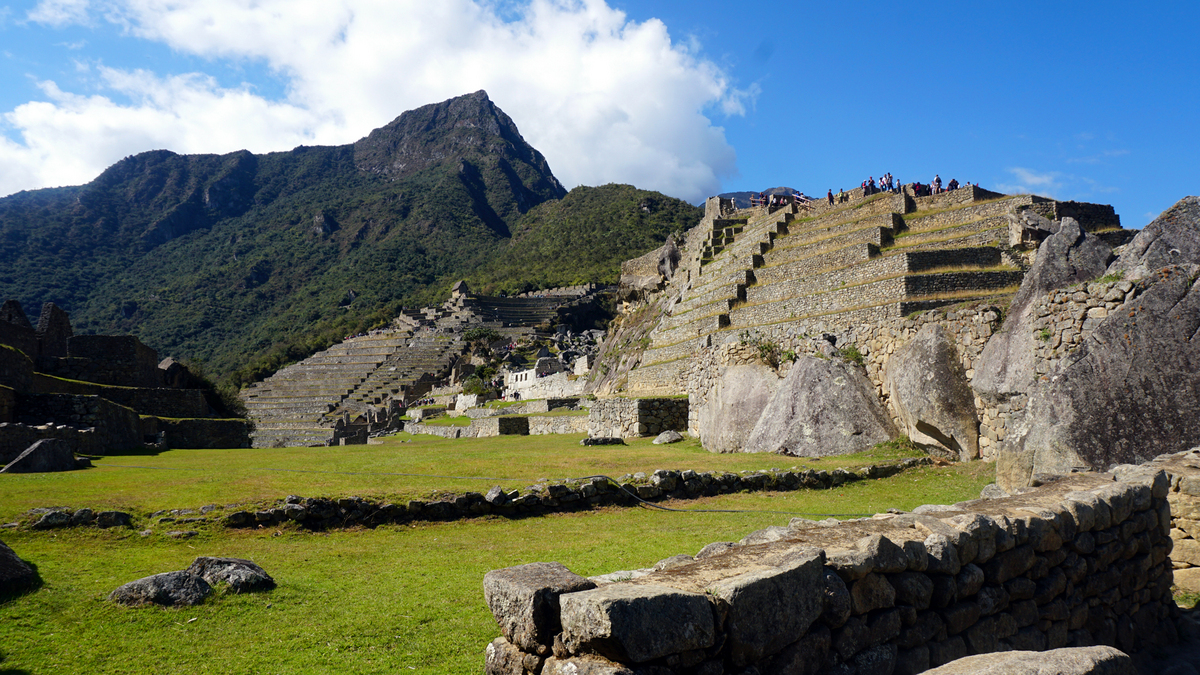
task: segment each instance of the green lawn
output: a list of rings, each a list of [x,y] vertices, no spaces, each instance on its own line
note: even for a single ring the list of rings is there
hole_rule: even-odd
[[[513,520],[497,517],[315,533],[289,526],[262,530],[231,530],[201,524],[198,537],[177,541],[161,536],[171,525],[137,523],[155,531],[144,538],[134,530],[0,530],[0,538],[37,567],[45,584],[38,590],[0,605],[0,673],[313,673],[480,672],[484,646],[499,633],[483,601],[481,581],[487,570],[528,562],[556,560],[585,575],[649,566],[668,555],[695,552],[711,541],[736,540],[757,528],[786,523],[792,515],[875,512],[933,502],[946,503],[974,497],[991,478],[990,464],[915,469],[887,479],[856,482],[833,490],[739,494],[666,504],[683,509],[721,508],[744,509],[744,513],[678,513],[636,508],[612,508]],[[785,457],[708,454],[691,442],[659,447],[638,440],[629,446],[578,447],[578,437],[512,437],[451,441],[419,437],[411,443],[333,448],[238,451],[174,450],[155,456],[106,457],[91,471],[35,476],[0,476],[0,512],[13,516],[34,505],[125,506],[139,515],[159,508],[268,499],[285,494],[377,496],[490,486],[490,482],[378,475],[399,472],[521,477],[506,483],[522,487],[536,478],[674,468],[737,470],[801,464]],[[280,587],[266,594],[216,595],[199,607],[179,610],[118,608],[103,599],[115,586],[154,573],[183,569],[199,554],[253,558],[275,577]],[[824,468],[861,465],[872,458],[862,456],[803,463]],[[349,473],[291,473],[264,471],[271,467]]]
[[[613,476],[659,469],[739,471],[797,466],[820,468],[852,467],[909,456],[912,452],[897,451],[811,460],[756,454],[716,454],[705,451],[696,440],[689,439],[671,445],[653,445],[650,439],[629,440],[625,446],[579,446],[580,435],[507,436],[479,439],[447,439],[426,435],[397,434],[382,445],[242,450],[172,450],[156,454],[113,456],[96,460],[94,469],[66,473],[0,475],[0,522],[11,522],[32,507],[59,506],[125,510],[137,516],[168,509],[251,503],[280,499],[290,494],[305,496],[357,496],[398,501],[428,497],[437,492],[485,491],[497,483],[508,489],[524,488],[543,478],[560,479],[601,474]]]

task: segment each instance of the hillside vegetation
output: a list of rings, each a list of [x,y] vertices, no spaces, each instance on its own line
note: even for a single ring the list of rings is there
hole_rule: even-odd
[[[674,199],[626,186],[580,188],[568,197],[540,153],[524,142],[512,121],[481,92],[410,111],[351,146],[299,148],[271,154],[180,155],[161,149],[123,159],[85,186],[23,192],[0,200],[0,297],[18,299],[33,316],[44,301],[54,301],[70,313],[77,333],[133,333],[162,354],[201,363],[207,372],[234,386],[258,379],[349,334],[385,323],[402,307],[440,302],[456,278],[472,278],[485,289],[526,290],[565,283],[614,280],[621,261],[658,246],[668,233],[695,223],[700,210]]]

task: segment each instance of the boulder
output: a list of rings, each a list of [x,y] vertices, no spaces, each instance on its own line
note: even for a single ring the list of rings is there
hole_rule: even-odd
[[[248,560],[233,558],[197,557],[185,572],[200,577],[212,587],[220,583],[228,584],[233,591],[237,593],[274,589],[276,585],[275,580],[258,565]]]
[[[996,483],[1007,492],[1030,485],[1036,473],[1068,473],[1073,467],[1106,469],[1113,464],[1140,463],[1161,454],[1183,451],[1200,444],[1200,285],[1185,268],[1160,269],[1156,280],[1144,292],[1110,313],[1077,349],[1066,357],[1032,389],[1025,411],[1013,417],[1013,430],[999,449]]]
[[[19,592],[34,585],[38,582],[38,575],[31,565],[20,559],[14,551],[4,543],[0,541],[0,599]]]
[[[212,588],[203,578],[184,571],[177,571],[152,575],[126,584],[116,589],[109,595],[108,599],[123,605],[136,606],[155,604],[166,606],[187,606],[199,604],[212,592]]]
[[[1166,266],[1173,265],[1200,263],[1200,197],[1188,196],[1178,202],[1141,230],[1125,248],[1117,260],[1112,263],[1107,270],[1107,274],[1121,274],[1127,280],[1135,280],[1143,278]]]
[[[874,387],[858,368],[838,360],[801,356],[794,364],[781,386],[764,409],[745,445],[744,452],[772,452],[795,456],[825,456],[847,454],[865,450],[896,435],[892,422],[876,395]]]
[[[1137,670],[1132,659],[1123,652],[1107,645],[1090,647],[1063,648],[1046,651],[1013,651],[982,654],[962,658],[925,672],[925,675],[1039,675],[1052,673],[1056,675],[1137,675]]]
[[[658,250],[657,263],[656,267],[658,272],[665,280],[669,281],[673,279],[676,270],[679,265],[682,255],[676,243],[674,234],[668,236],[663,246]]]
[[[924,325],[911,342],[897,350],[888,362],[885,378],[885,386],[903,424],[902,432],[918,443],[939,445],[963,461],[978,457],[978,421],[973,395],[953,344],[943,327],[933,323]]]
[[[592,590],[564,594],[560,597],[563,645],[574,654],[593,652],[622,663],[640,663],[682,652],[712,647],[716,636],[713,612],[706,594],[649,584],[611,583]]]
[[[709,451],[725,453],[743,451],[747,440],[769,402],[783,384],[772,368],[756,364],[725,367],[710,391],[707,402],[698,409],[697,429],[703,446]]]
[[[572,572],[559,563],[538,562],[487,572],[483,582],[485,599],[505,638],[526,651],[538,651],[538,647],[548,648],[552,645],[555,635],[561,631],[559,603],[561,594],[592,589],[596,587],[595,583]]]
[[[668,430],[659,434],[652,442],[654,444],[668,444],[677,442],[683,440],[683,436],[676,431],[672,430]]]
[[[54,472],[74,470],[76,466],[73,446],[70,442],[60,439],[42,439],[37,441],[1,469],[0,473],[33,473]]]
[[[975,374],[971,384],[972,389],[987,400],[1005,400],[1013,395],[1027,393],[1036,375],[1034,364],[1036,345],[1032,327],[1032,309],[1037,297],[1051,290],[1096,278],[1104,274],[1112,258],[1112,248],[1097,236],[1084,231],[1073,218],[1064,218],[1057,232],[1045,239],[1039,248],[1035,261],[1023,281],[1009,308],[1008,314],[999,330],[988,341],[975,364]]]

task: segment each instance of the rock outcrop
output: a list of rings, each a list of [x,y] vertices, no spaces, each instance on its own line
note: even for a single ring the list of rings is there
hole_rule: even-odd
[[[707,403],[698,410],[698,428],[700,437],[705,448],[713,452],[741,452],[768,404],[780,389],[783,382],[772,369],[764,365],[727,366],[717,381]]]
[[[1148,276],[1165,266],[1183,264],[1195,264],[1200,262],[1200,197],[1190,196],[1182,199],[1141,230],[1127,246],[1119,258],[1108,269],[1108,274],[1123,274],[1126,280],[1135,280]]]
[[[236,593],[274,589],[276,585],[275,581],[263,568],[249,560],[234,558],[198,557],[184,572],[201,578],[210,585],[226,584]]]
[[[1057,675],[1137,675],[1138,671],[1130,657],[1120,650],[1106,646],[1063,648],[1046,651],[1016,651],[969,656],[927,671],[925,675],[1036,675],[1044,673],[1053,673]]]
[[[0,541],[0,598],[8,596],[22,591],[37,583],[38,577],[34,569],[17,555],[12,549]]]
[[[1078,282],[1087,281],[1103,275],[1112,258],[1112,248],[1097,236],[1087,232],[1072,218],[1064,218],[1057,232],[1045,239],[1038,250],[1036,260],[1024,279],[1009,308],[1009,313],[1000,329],[988,342],[979,358],[971,385],[979,395],[995,400],[1002,400],[1012,395],[1026,393],[1035,376],[1034,365],[1035,340],[1031,327],[1032,317],[1030,311],[1034,301],[1040,294]]]
[[[78,468],[72,443],[61,439],[42,439],[37,441],[6,465],[0,469],[0,473],[39,473],[69,471]]]
[[[779,390],[767,405],[750,435],[745,446],[745,452],[772,452],[795,456],[824,456],[846,454],[861,451],[896,436],[895,428],[879,400],[872,385],[856,367],[838,360],[801,356],[795,362]]]
[[[1066,473],[1075,468],[1105,469],[1115,463],[1138,463],[1166,453],[1181,451],[1200,443],[1200,283],[1189,269],[1173,267],[1158,271],[1146,290],[1111,313],[1085,341],[1032,389],[1028,405],[1002,448],[997,467],[997,483],[1006,490],[1029,485],[1038,473]]]
[[[937,444],[963,461],[978,458],[978,418],[974,405],[974,398],[950,338],[942,327],[936,324],[926,324],[912,341],[896,352],[888,362],[886,377],[887,391],[903,425],[901,431],[918,443]]]

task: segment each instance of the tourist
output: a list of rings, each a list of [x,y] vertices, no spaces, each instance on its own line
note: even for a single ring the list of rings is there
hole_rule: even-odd
[[[832,206],[834,203],[834,197],[831,188],[830,188],[827,193],[827,198],[828,204]]]
[[[960,185],[956,179],[951,179],[947,186],[949,192],[957,189]]]
[[[939,175],[935,173],[935,177],[932,182],[931,186],[934,194],[940,194],[941,192],[942,182]]]

